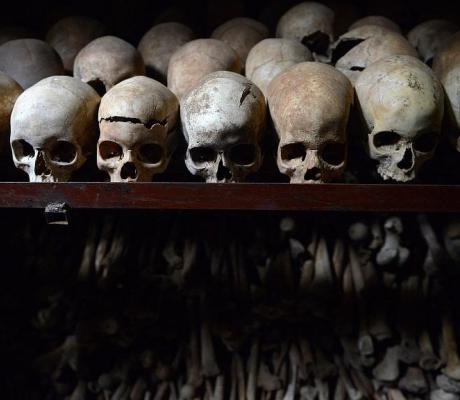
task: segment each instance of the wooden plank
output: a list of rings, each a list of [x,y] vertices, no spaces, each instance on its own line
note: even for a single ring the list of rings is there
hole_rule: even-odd
[[[460,212],[460,186],[428,185],[372,185],[350,184],[297,185],[283,184],[215,184],[193,183],[149,183],[129,184],[107,183],[0,183],[0,208],[43,208],[51,202],[66,202],[71,208],[98,209],[188,209],[203,210],[207,209],[220,210],[283,210],[340,211],[442,212]]]

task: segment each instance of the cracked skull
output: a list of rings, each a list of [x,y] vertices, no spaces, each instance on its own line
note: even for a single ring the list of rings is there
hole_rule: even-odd
[[[26,172],[31,182],[64,182],[69,180],[73,172],[80,168],[94,148],[97,137],[97,109],[101,99],[91,87],[75,78],[64,76],[57,76],[44,79],[22,93],[18,98],[14,106],[11,118],[11,146],[13,158],[16,167]]]
[[[344,34],[333,44],[331,54],[331,63],[342,72],[354,83],[361,73],[366,67],[379,60],[388,56],[395,55],[406,55],[418,57],[417,52],[401,34],[382,26],[374,25],[362,25]]]
[[[268,88],[268,102],[271,115],[279,140],[277,156],[277,163],[280,171],[289,177],[291,183],[318,183],[329,182],[340,177],[345,168],[347,149],[347,135],[346,130],[351,106],[353,99],[353,89],[348,79],[340,72],[328,65],[315,62],[304,62],[291,67],[277,76],[270,84]]]
[[[368,67],[360,76],[357,81],[355,87],[365,131],[367,134],[366,147],[370,157],[378,162],[378,172],[385,180],[390,179],[403,182],[413,180],[421,166],[432,157],[440,135],[443,112],[444,97],[442,86],[429,67],[419,60],[410,56],[391,56],[377,62]]]
[[[256,172],[260,167],[262,160],[262,152],[259,144],[265,124],[266,104],[262,92],[250,81],[244,77],[235,73],[224,71],[220,71],[208,75],[191,91],[181,100],[181,115],[183,131],[188,144],[185,163],[191,174],[200,176],[208,182],[243,182],[248,174]]]
[[[175,95],[162,84],[148,77],[138,76],[126,80],[116,85],[102,97],[99,115],[100,137],[98,143],[97,161],[99,169],[106,171],[109,175],[112,182],[146,182],[151,181],[154,175],[162,172],[166,169],[175,146],[179,104]]]
[[[140,53],[136,48],[129,43],[115,36],[103,36],[92,41],[82,48],[75,58],[74,67],[74,76],[91,85],[99,94],[103,94],[116,84],[131,77],[141,75],[145,75],[145,67],[144,62]]]
[[[276,28],[276,36],[282,38],[294,39],[305,45],[313,54],[318,61],[328,55],[330,43],[333,41],[334,35],[333,27],[335,18],[333,10],[322,4],[315,2],[303,2],[289,9],[280,19]]]

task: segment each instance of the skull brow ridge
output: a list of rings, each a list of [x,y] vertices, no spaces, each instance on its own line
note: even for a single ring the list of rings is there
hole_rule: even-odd
[[[109,116],[111,117],[101,118],[99,122],[103,121],[112,122],[127,122],[135,124],[140,124],[144,125],[147,129],[151,129],[153,125],[159,125],[166,126],[167,124],[167,119],[161,120],[151,119],[144,123],[140,119],[120,116]]]

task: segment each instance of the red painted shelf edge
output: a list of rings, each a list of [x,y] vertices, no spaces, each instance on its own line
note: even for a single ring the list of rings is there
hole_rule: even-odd
[[[460,185],[440,185],[342,184],[300,185],[265,183],[219,184],[191,183],[141,183],[135,184],[113,183],[18,183],[0,183],[0,208],[44,208],[48,204],[54,202],[66,202],[70,208],[97,209],[183,209],[206,210],[284,210],[333,211],[430,212],[460,212]]]

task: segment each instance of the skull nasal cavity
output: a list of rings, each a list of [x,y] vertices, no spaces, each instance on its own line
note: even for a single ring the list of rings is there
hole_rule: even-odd
[[[397,165],[400,169],[406,170],[410,170],[413,166],[414,162],[414,158],[411,150],[408,148],[407,150],[406,148],[404,155],[402,159]]]
[[[49,175],[51,172],[46,165],[43,155],[41,151],[39,151],[37,157],[35,164],[34,171],[36,175]]]
[[[307,181],[319,181],[321,178],[321,173],[320,169],[315,167],[315,168],[310,169],[305,173],[304,178]]]
[[[126,179],[129,178],[133,179],[137,177],[137,170],[135,164],[131,162],[128,162],[123,165],[120,175],[122,179]]]
[[[222,161],[220,161],[218,168],[217,175],[217,179],[220,181],[226,179],[230,179],[231,177],[231,173],[229,169],[223,165]]]

